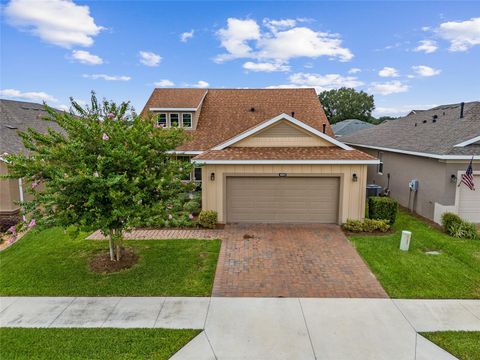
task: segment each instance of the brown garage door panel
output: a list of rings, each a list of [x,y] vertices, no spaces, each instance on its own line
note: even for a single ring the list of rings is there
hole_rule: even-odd
[[[339,178],[328,177],[227,177],[227,194],[226,205],[228,222],[275,223],[337,223],[338,218],[339,190]]]

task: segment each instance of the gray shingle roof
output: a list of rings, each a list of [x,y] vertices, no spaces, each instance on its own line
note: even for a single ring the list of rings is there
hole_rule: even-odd
[[[362,145],[433,154],[442,155],[480,155],[480,145],[474,144],[463,147],[455,147],[455,145],[471,139],[480,136],[480,101],[465,103],[464,108],[464,117],[460,119],[461,104],[442,105],[428,110],[420,111],[413,111],[406,117],[385,122],[372,128],[363,130],[347,136],[342,136],[342,141],[351,144]]]
[[[349,135],[361,130],[373,127],[376,125],[367,122],[356,119],[348,119],[336,123],[332,125],[332,129],[336,136],[344,136]]]
[[[44,109],[42,104],[10,100],[0,99],[0,155],[4,153],[16,153],[26,151],[20,138],[17,132],[23,132],[31,128],[43,133],[47,132],[48,127],[59,132],[60,128],[55,122],[47,121],[43,119],[48,114]]]

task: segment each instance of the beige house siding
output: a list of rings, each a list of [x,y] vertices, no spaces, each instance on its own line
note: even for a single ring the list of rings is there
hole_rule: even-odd
[[[381,151],[383,154],[383,174],[378,174],[376,165],[368,165],[368,184],[375,183],[385,188],[387,185],[387,174],[390,174],[390,184],[391,196],[397,200],[402,206],[409,207],[420,215],[432,220],[438,220],[439,215],[435,216],[436,208],[438,213],[439,206],[448,208],[455,205],[456,190],[458,186],[450,180],[452,175],[458,176],[458,171],[465,171],[468,161],[446,161],[385,151]],[[416,194],[410,193],[408,182],[413,179],[419,180],[419,188]],[[358,147],[359,149],[376,157],[379,157],[379,150]],[[474,168],[479,166],[474,164]],[[480,161],[475,163],[480,164]]]
[[[281,121],[281,122],[274,124],[267,128],[232,145],[232,147],[301,147],[324,146],[331,146],[333,144],[317,136],[314,136],[298,126],[288,123],[285,121]]]
[[[19,184],[17,179],[0,179],[0,215],[4,214],[9,215],[18,212],[19,206],[15,202],[19,201]],[[0,162],[0,174],[4,175],[8,173],[7,167],[4,162]]]
[[[226,177],[231,176],[279,176],[278,173],[285,173],[289,176],[315,176],[338,177],[340,181],[339,223],[343,223],[348,219],[360,219],[364,218],[365,206],[365,189],[367,177],[367,165],[256,165],[204,165],[202,168],[202,205],[203,209],[217,211],[219,223],[225,223],[226,219]],[[353,173],[357,174],[358,182],[352,182]],[[215,180],[210,180],[213,172]]]

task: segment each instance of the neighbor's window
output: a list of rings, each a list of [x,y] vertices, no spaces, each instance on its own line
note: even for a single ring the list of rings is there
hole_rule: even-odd
[[[192,126],[192,114],[188,113],[183,113],[182,116],[182,123],[183,127],[187,128],[191,128]]]
[[[384,165],[383,158],[383,152],[378,152],[378,157],[380,161],[380,162],[377,166],[377,173],[381,175],[383,175],[383,169]]]
[[[178,127],[179,125],[179,114],[177,113],[174,113],[170,114],[170,126],[173,127]]]
[[[165,113],[160,113],[157,118],[157,124],[162,127],[166,127],[167,125],[167,114]]]
[[[201,182],[202,178],[202,168],[200,167],[195,167],[194,170],[194,180],[197,181]]]

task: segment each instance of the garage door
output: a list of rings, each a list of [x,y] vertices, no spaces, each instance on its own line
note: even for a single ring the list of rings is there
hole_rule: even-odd
[[[474,182],[476,186],[476,190],[474,191],[471,190],[463,184],[459,187],[459,216],[466,220],[471,222],[480,223],[480,175],[474,175]]]
[[[339,195],[339,178],[329,177],[227,177],[226,207],[227,211],[227,222],[264,223],[337,223],[338,217]]]

